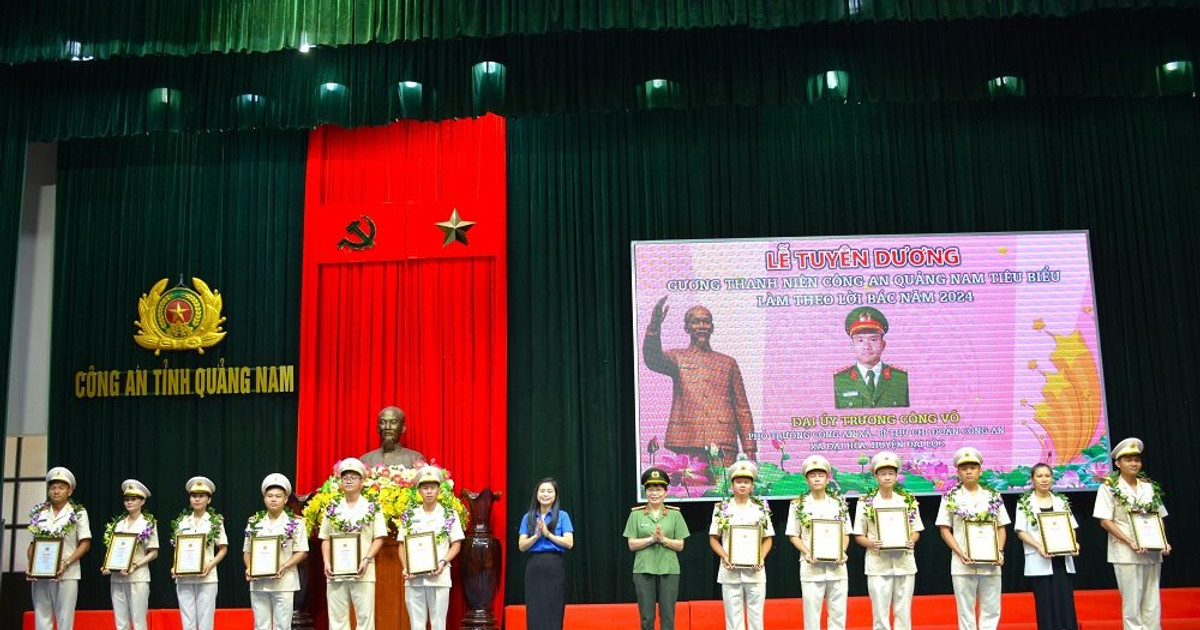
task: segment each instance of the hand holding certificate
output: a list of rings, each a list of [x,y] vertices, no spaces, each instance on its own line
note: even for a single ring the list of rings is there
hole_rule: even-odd
[[[428,575],[436,572],[439,566],[436,541],[434,532],[423,532],[425,533],[410,534],[404,538],[404,550],[408,576]]]
[[[973,562],[999,564],[1000,554],[997,524],[993,521],[968,521],[964,522],[966,545],[966,555]]]
[[[354,533],[346,534],[333,534],[330,539],[331,547],[331,566],[330,573],[336,577],[350,577],[357,576],[362,561],[359,534]]]
[[[51,539],[38,539],[34,541],[33,557],[28,573],[32,578],[56,578],[59,572],[62,558],[63,541],[60,537]]]
[[[875,528],[881,550],[907,549],[911,533],[911,525],[906,508],[900,507],[893,508],[874,508]]]
[[[1164,551],[1167,547],[1164,525],[1160,514],[1156,512],[1146,513],[1131,512],[1130,516],[1134,540],[1139,548],[1148,551]]]
[[[123,573],[131,570],[134,552],[137,542],[137,535],[130,533],[114,533],[107,549],[104,565],[104,569],[110,572]]]
[[[250,565],[249,569],[251,578],[271,578],[276,576],[280,573],[282,564],[282,539],[278,536],[252,536],[250,542]]]
[[[761,526],[757,525],[731,525],[727,538],[726,549],[729,564],[735,567],[742,568],[758,567],[762,562],[761,550],[762,534]]]
[[[810,554],[815,562],[839,562],[843,559],[844,547],[844,524],[842,520],[814,519],[811,522],[811,537],[809,545]]]
[[[1078,545],[1071,522],[1071,515],[1067,512],[1041,512],[1036,514],[1043,550],[1046,555],[1052,556],[1059,555],[1075,555],[1078,551]]]
[[[206,560],[207,544],[207,534],[181,534],[176,537],[176,544],[172,571],[175,576],[199,576],[203,574]]]

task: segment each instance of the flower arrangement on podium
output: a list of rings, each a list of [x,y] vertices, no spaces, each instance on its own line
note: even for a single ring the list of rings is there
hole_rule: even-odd
[[[400,466],[379,466],[368,468],[362,491],[363,496],[378,502],[392,532],[398,531],[404,518],[408,517],[422,502],[416,483],[416,475],[425,462],[418,462],[411,468]],[[309,498],[302,513],[312,534],[319,531],[323,519],[330,508],[335,505],[343,496],[340,486],[340,480],[335,471]],[[469,509],[454,493],[454,484],[449,471],[443,469],[444,477],[438,492],[438,502],[445,510],[454,512],[465,530],[469,521]]]

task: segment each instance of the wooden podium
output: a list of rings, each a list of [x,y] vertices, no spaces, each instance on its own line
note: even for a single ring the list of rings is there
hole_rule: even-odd
[[[411,630],[405,602],[405,585],[402,575],[402,569],[398,554],[399,543],[394,536],[389,534],[375,560],[376,576],[375,625],[378,630]]]

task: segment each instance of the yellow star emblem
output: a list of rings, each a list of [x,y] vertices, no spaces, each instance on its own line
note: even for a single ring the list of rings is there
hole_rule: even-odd
[[[435,224],[444,234],[443,248],[447,246],[453,242],[458,241],[464,245],[468,245],[468,241],[466,233],[476,223],[472,221],[462,221],[456,208],[454,209],[450,217],[447,221],[439,222]]]

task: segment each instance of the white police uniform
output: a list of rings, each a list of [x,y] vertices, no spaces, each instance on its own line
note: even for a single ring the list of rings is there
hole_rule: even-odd
[[[951,554],[951,572],[958,614],[959,630],[997,630],[1001,613],[1001,567],[993,564],[964,564],[957,554]],[[935,523],[940,527],[949,527],[960,548],[966,550],[966,529],[964,519],[956,514],[950,514],[947,508],[948,495],[942,497]],[[977,513],[985,512],[991,498],[989,492],[981,487],[974,493],[969,493],[960,485],[953,491],[958,507]],[[983,458],[979,451],[971,447],[963,447],[956,452],[954,462],[956,469],[960,464],[973,463],[982,465]],[[997,526],[1003,528],[1011,522],[1005,506],[1001,503],[996,514]],[[976,602],[979,609],[978,621],[976,621]]]
[[[143,630],[147,628],[148,601],[150,590],[150,573],[145,558],[148,553],[159,549],[159,540],[157,532],[157,524],[151,524],[143,512],[132,523],[126,518],[120,519],[114,526],[113,532],[142,535],[149,529],[149,534],[135,545],[132,559],[134,570],[127,575],[116,572],[110,573],[110,593],[117,630]],[[151,494],[147,487],[136,479],[126,479],[121,485],[123,496],[138,496],[147,500]]]
[[[42,578],[34,580],[31,584],[31,596],[34,610],[35,628],[39,630],[52,630],[57,622],[57,630],[72,630],[81,571],[77,561],[67,566],[57,580]],[[77,508],[69,502],[57,512],[48,503],[36,516],[41,530],[49,532],[60,532],[70,526],[71,531],[61,537],[63,541],[62,558],[64,562],[74,554],[82,541],[91,539],[90,523],[85,508]],[[46,476],[46,484],[57,481],[66,482],[73,490],[76,486],[76,479],[72,472],[64,467],[56,467],[49,470]],[[73,516],[75,525],[70,525]]]
[[[365,570],[363,576],[335,577],[327,581],[327,604],[330,630],[350,630],[349,618],[351,602],[355,610],[357,630],[374,630],[375,616],[375,568],[373,558]],[[373,520],[358,531],[360,551],[365,554],[375,539],[387,537],[387,524],[381,510],[377,505]],[[334,508],[340,519],[349,522],[357,522],[365,517],[373,502],[361,495],[352,507],[342,498]],[[366,466],[356,458],[348,458],[337,465],[338,476],[345,472],[355,472],[366,478]],[[323,518],[318,536],[323,541],[329,540],[335,532],[330,518]]]
[[[256,578],[250,582],[250,599],[256,630],[290,630],[294,604],[294,593],[300,589],[297,566],[291,566],[285,569],[281,578]],[[309,549],[307,528],[303,517],[289,517],[285,510],[274,520],[267,513],[254,527],[253,532],[248,524],[243,546],[243,553],[251,553],[251,536],[277,536],[282,539],[281,562],[286,562],[295,553],[307,553]],[[289,496],[293,490],[290,481],[281,473],[272,473],[262,480],[261,492],[264,496],[271,487],[279,487]]]

